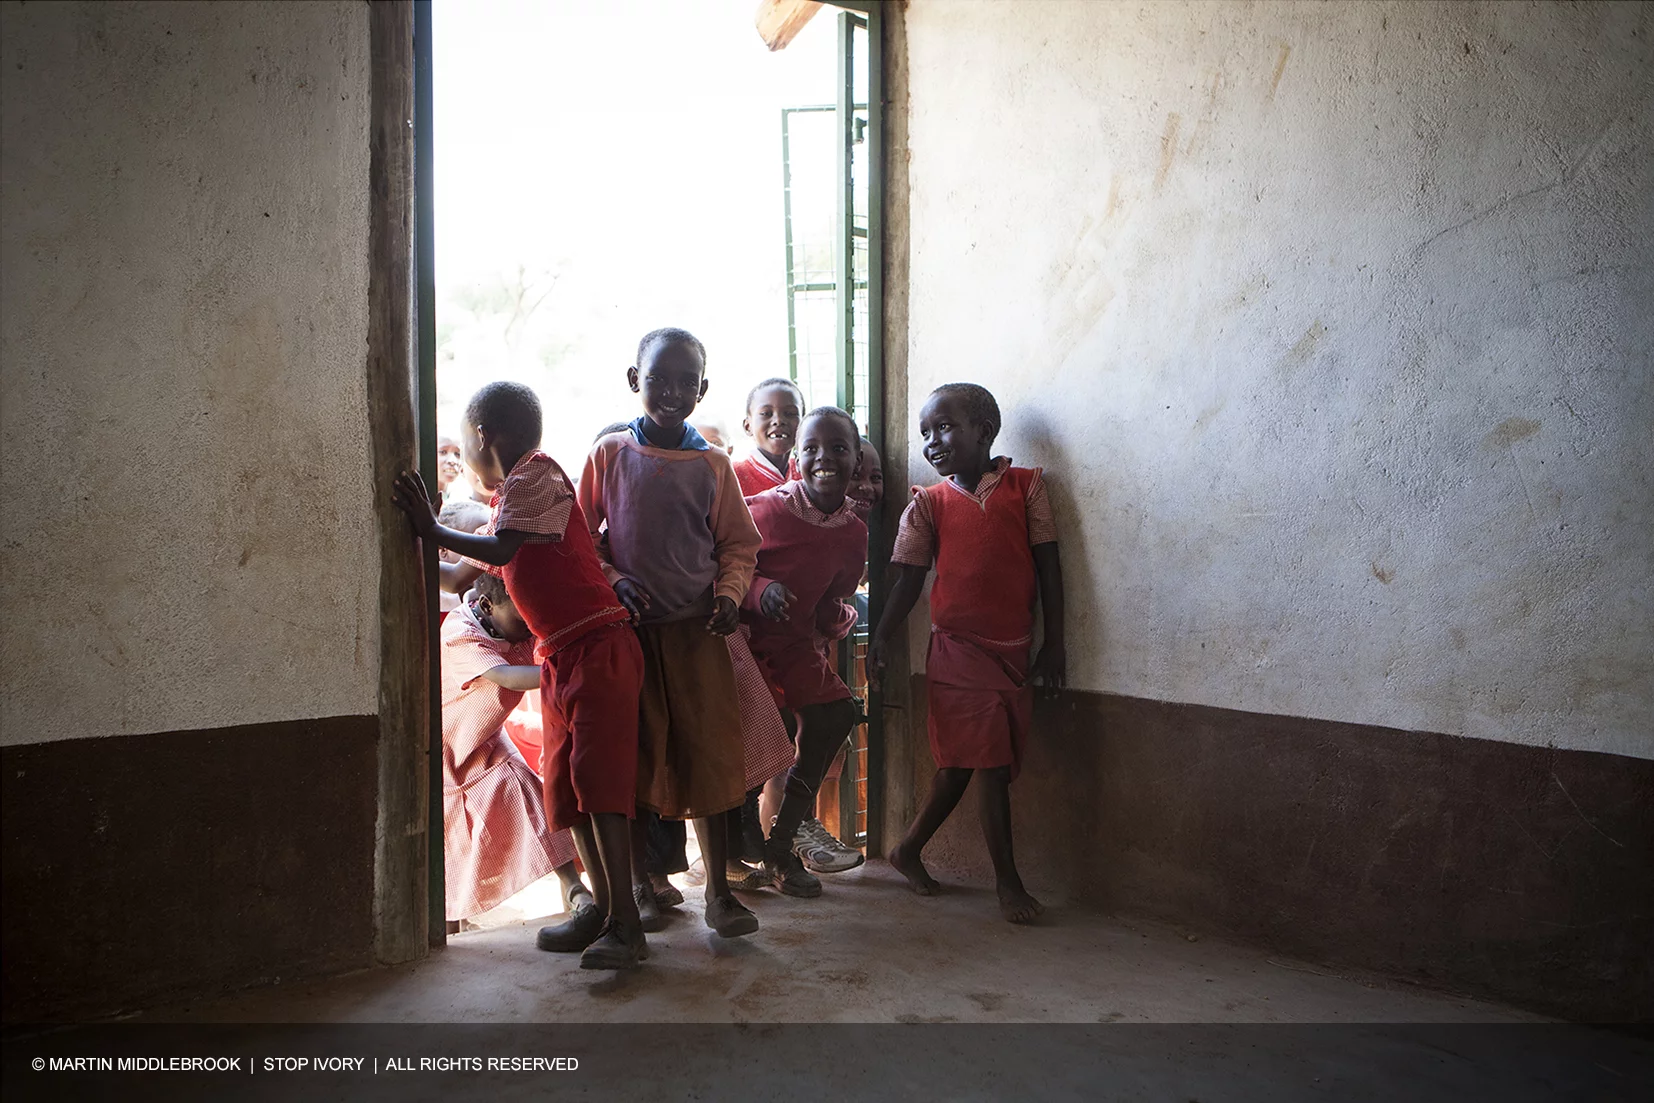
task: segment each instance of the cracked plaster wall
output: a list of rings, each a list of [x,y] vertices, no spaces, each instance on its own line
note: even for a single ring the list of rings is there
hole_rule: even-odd
[[[930,387],[960,377],[989,385],[1006,414],[999,450],[1047,470],[1059,519],[1069,598],[1070,679],[1076,689],[1654,758],[1654,512],[1651,507],[1654,321],[1654,11],[1641,5],[1012,3],[912,1],[906,13],[910,114],[911,292],[907,434]],[[913,482],[935,479],[914,449]]]
[[[19,743],[377,713],[378,559],[371,499],[366,393],[368,178],[368,6],[361,4],[5,4],[0,7],[0,111],[4,111],[0,209],[0,463],[10,492],[3,515],[0,743]]]

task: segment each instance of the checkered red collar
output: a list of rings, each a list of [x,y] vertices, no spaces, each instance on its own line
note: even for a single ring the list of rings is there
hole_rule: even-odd
[[[831,528],[839,527],[856,518],[848,495],[840,508],[832,514],[823,513],[811,503],[801,481],[795,480],[784,484],[777,489],[785,496],[790,511],[802,519],[818,527]]]
[[[944,480],[945,484],[954,490],[980,504],[985,503],[991,493],[999,484],[1012,465],[1011,458],[1003,456],[993,458],[989,471],[985,472],[975,491],[967,490],[950,477]]]

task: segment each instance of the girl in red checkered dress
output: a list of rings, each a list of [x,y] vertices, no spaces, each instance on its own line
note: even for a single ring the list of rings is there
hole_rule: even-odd
[[[997,403],[986,389],[973,384],[948,384],[931,393],[920,414],[925,456],[945,481],[916,491],[902,518],[892,559],[894,577],[888,604],[869,650],[869,676],[882,676],[890,634],[912,612],[934,559],[936,575],[931,597],[932,628],[926,666],[929,737],[937,768],[928,797],[903,839],[887,855],[919,895],[932,895],[939,886],[921,863],[921,851],[960,800],[973,775],[977,775],[981,825],[994,867],[1001,913],[1012,923],[1028,923],[1044,909],[1023,887],[1013,857],[1008,786],[1018,773],[1032,717],[1032,679],[1059,688],[1065,679],[1062,585],[1055,529],[1040,470],[1014,467],[1007,457],[992,458],[991,447],[1001,425]],[[1036,593],[1044,615],[1044,644],[1030,665]]]

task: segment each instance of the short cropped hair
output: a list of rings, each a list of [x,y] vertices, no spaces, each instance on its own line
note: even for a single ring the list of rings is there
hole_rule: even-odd
[[[623,432],[630,432],[631,428],[631,423],[626,421],[612,423],[600,430],[593,442],[614,433]]]
[[[851,414],[840,407],[828,405],[814,407],[803,420],[807,421],[822,418],[836,418],[842,420],[849,429],[851,439],[856,442],[859,451],[862,439],[860,428]]]
[[[492,603],[510,603],[510,598],[503,579],[499,576],[485,572],[478,575],[473,585],[478,597],[485,598]]]
[[[486,385],[473,395],[466,408],[465,417],[467,425],[485,428],[509,451],[526,452],[539,446],[542,434],[542,415],[540,403],[533,389],[521,383],[498,381]]]
[[[782,377],[772,377],[761,381],[750,390],[745,403],[745,412],[750,415],[753,403],[758,393],[762,391],[777,387],[785,388],[791,390],[796,397],[801,415],[806,411],[806,402],[803,392],[794,380]]]
[[[932,397],[944,394],[961,399],[966,415],[972,422],[987,422],[993,424],[994,432],[989,439],[990,444],[1003,426],[999,407],[994,397],[985,387],[972,383],[950,383],[937,387],[932,393]]]
[[[706,350],[702,342],[687,330],[676,327],[666,327],[650,331],[640,340],[636,355],[635,366],[641,366],[648,351],[657,344],[673,345],[678,344],[687,344],[694,348],[699,355],[704,373],[707,360]]]
[[[437,522],[447,527],[472,534],[487,523],[490,517],[490,512],[488,507],[475,500],[456,499],[445,504],[437,515]]]

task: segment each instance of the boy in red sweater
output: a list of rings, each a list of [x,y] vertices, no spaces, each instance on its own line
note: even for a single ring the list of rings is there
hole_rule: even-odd
[[[1008,784],[1017,776],[1032,717],[1032,678],[1056,688],[1065,681],[1062,582],[1054,525],[1040,470],[1013,467],[1008,457],[992,457],[991,448],[1002,422],[996,401],[986,389],[974,384],[947,384],[931,393],[920,413],[925,456],[945,481],[914,491],[914,499],[902,517],[892,558],[894,576],[888,605],[869,650],[870,677],[882,676],[889,635],[913,610],[934,557],[937,574],[931,597],[932,626],[926,673],[931,750],[938,767],[928,798],[905,836],[887,856],[919,895],[931,895],[940,887],[921,864],[921,851],[960,800],[973,775],[977,773],[981,824],[994,867],[1001,912],[1010,923],[1028,923],[1044,909],[1023,887],[1013,857]],[[1035,591],[1044,612],[1044,644],[1030,667]]]
[[[439,525],[419,475],[403,472],[394,486],[395,503],[407,513],[417,534],[466,557],[466,563],[442,565],[443,587],[460,591],[484,570],[502,576],[511,602],[535,636],[546,732],[542,761],[543,793],[550,830],[573,828],[580,856],[592,876],[596,908],[575,913],[566,923],[541,930],[538,943],[543,950],[582,951],[582,968],[632,968],[649,953],[630,886],[629,818],[634,806],[638,743],[637,719],[644,661],[628,616],[604,574],[570,482],[556,461],[538,449],[542,430],[541,405],[531,388],[501,381],[481,388],[467,406],[462,436],[466,463],[493,496],[491,525],[472,535]]]
[[[836,407],[818,407],[802,422],[799,440],[801,479],[746,499],[763,540],[744,610],[751,632],[751,649],[781,692],[783,704],[797,715],[796,754],[764,853],[765,864],[782,893],[809,898],[821,894],[820,880],[805,869],[792,847],[800,824],[812,814],[815,795],[833,757],[854,725],[856,713],[851,693],[830,665],[818,639],[834,629],[861,579],[866,558],[867,530],[847,496],[860,454],[860,431],[848,413]]]

